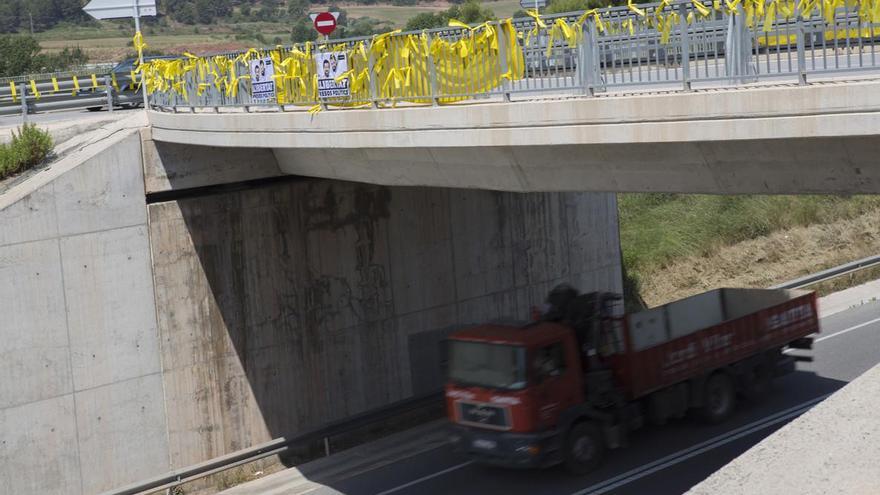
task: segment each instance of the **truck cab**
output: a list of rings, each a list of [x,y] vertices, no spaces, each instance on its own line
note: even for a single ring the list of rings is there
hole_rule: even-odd
[[[554,322],[538,322],[520,326],[484,325],[459,332],[449,342],[449,379],[445,390],[448,415],[454,423],[451,440],[458,451],[475,454],[487,462],[509,466],[538,467],[559,463],[562,459],[560,427],[566,420],[564,413],[584,402],[583,369],[575,336],[571,328]]]

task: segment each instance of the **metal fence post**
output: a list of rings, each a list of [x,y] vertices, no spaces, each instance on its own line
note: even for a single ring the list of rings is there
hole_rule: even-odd
[[[750,68],[750,64],[752,59],[752,51],[753,47],[750,29],[746,21],[746,15],[742,5],[738,5],[739,25],[738,33],[739,37],[739,51],[741,74],[741,83],[753,82],[757,80]]]
[[[678,5],[679,15],[680,35],[682,64],[682,76],[683,88],[686,92],[691,90],[690,71],[690,61],[687,16],[687,8],[686,4],[682,3]]]
[[[109,75],[104,77],[105,90],[107,99],[107,106],[109,112],[113,112],[114,101],[113,100],[113,88],[111,84],[111,79]]]
[[[579,51],[580,76],[583,87],[584,94],[588,96],[595,96],[595,75],[597,71],[595,69],[596,58],[594,56],[594,42],[595,44],[593,20],[587,19],[583,31],[583,37]]]
[[[28,121],[28,110],[29,112],[27,101],[27,86],[23,83],[19,83],[19,90],[21,105],[22,121],[25,125]]]
[[[439,98],[438,81],[436,69],[432,55],[429,49],[426,55],[429,82],[430,98],[433,106],[439,106]]]
[[[797,59],[798,69],[798,79],[799,85],[806,85],[807,81],[806,71],[805,48],[805,28],[802,16],[799,7],[795,9],[796,26]]]
[[[508,59],[509,45],[510,41],[507,39],[506,32],[502,28],[503,24],[499,21],[495,27],[498,41],[498,48],[500,56],[499,70],[502,75],[507,74],[509,70],[510,63]],[[503,99],[506,103],[510,101],[510,93],[508,89],[510,85],[510,81],[505,79],[502,76],[501,83],[501,87]]]
[[[377,85],[376,81],[377,75],[375,72],[375,57],[372,50],[370,50],[368,60],[369,85],[370,99],[372,108],[377,109],[379,108]]]

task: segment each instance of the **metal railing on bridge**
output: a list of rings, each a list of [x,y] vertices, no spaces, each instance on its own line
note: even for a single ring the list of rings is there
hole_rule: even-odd
[[[306,44],[161,63],[147,74],[152,107],[173,111],[236,111],[344,108],[360,106],[386,107],[410,104],[441,104],[477,99],[534,98],[650,90],[675,90],[789,80],[805,84],[808,76],[855,73],[878,69],[878,24],[853,2],[766,0],[763,13],[754,11],[757,3],[709,2],[666,2],[487,23],[474,27],[456,26],[419,32],[396,32],[376,37],[335,40],[325,45]],[[317,90],[317,72],[312,55],[316,50],[348,53],[350,96],[321,98]],[[253,98],[248,61],[260,57],[275,61],[277,96],[270,100]]]

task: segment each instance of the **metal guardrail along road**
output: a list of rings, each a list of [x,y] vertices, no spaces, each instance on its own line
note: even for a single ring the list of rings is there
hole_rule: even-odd
[[[98,109],[105,107],[112,111],[114,107],[143,105],[143,99],[131,82],[136,75],[118,75],[111,72],[99,73],[78,72],[22,76],[17,78],[9,78],[0,84],[0,115],[21,115],[25,122],[28,114],[46,111],[89,108]]]

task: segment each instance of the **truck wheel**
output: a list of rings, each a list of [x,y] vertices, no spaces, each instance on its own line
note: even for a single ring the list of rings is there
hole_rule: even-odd
[[[726,373],[715,373],[709,379],[706,384],[704,394],[704,405],[701,410],[701,416],[707,423],[716,424],[722,422],[728,418],[734,410],[736,398],[736,394],[732,380]]]
[[[566,441],[565,460],[566,469],[571,473],[580,475],[588,473],[596,469],[604,458],[605,446],[601,432],[594,424],[586,422],[575,425],[570,432]]]

